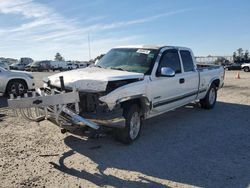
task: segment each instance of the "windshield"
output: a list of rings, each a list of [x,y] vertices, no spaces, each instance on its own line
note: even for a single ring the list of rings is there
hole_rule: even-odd
[[[139,73],[150,74],[152,68],[154,64],[155,56],[156,58],[158,50],[146,49],[137,49],[139,48],[127,49],[129,48],[124,49],[120,48],[121,49],[113,49],[106,54],[100,61],[96,63],[96,66],[99,66],[103,68],[113,69]]]

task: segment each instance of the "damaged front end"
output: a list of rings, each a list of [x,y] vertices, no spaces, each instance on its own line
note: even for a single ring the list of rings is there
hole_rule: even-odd
[[[121,128],[125,126],[125,120],[123,116],[123,111],[120,106],[116,106],[114,109],[110,110],[107,104],[99,100],[99,98],[105,95],[118,87],[120,87],[126,83],[132,82],[132,80],[125,82],[109,82],[106,92],[98,92],[94,93],[86,92],[81,92],[74,88],[70,90],[66,89],[64,84],[63,77],[60,77],[61,88],[52,87],[49,83],[46,87],[27,93],[22,97],[15,97],[12,94],[8,102],[9,107],[13,109],[15,115],[21,114],[24,118],[30,121],[37,121],[48,120],[66,130],[70,130],[74,127],[88,127],[92,129],[97,130],[104,126],[109,127]]]
[[[106,91],[102,92],[79,92],[79,96],[80,100],[79,104],[80,110],[80,115],[97,124],[102,125],[108,127],[122,128],[125,127],[125,120],[123,116],[123,111],[122,107],[119,103],[112,106],[112,108],[106,103],[100,100],[103,96],[105,96],[118,88],[119,88],[128,84],[139,81],[139,79],[127,79],[129,80],[108,81]]]

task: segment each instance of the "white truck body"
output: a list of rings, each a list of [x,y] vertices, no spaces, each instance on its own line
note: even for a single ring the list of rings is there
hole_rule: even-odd
[[[92,128],[104,126],[119,127],[125,127],[122,135],[127,135],[125,143],[131,141],[137,138],[140,127],[135,127],[140,125],[140,120],[152,117],[195,101],[201,100],[201,105],[211,109],[215,105],[216,99],[216,92],[223,86],[225,72],[223,67],[210,65],[197,65],[193,54],[190,48],[166,46],[127,46],[114,48],[95,65],[87,68],[74,70],[58,74],[51,76],[44,80],[46,89],[68,92],[77,91],[80,97],[71,102],[79,102],[79,110],[77,105],[76,111],[80,111],[80,116],[71,115],[80,122]],[[12,100],[10,104],[14,106],[18,104],[19,108],[26,108],[31,106],[24,105],[19,101]],[[130,117],[130,111],[138,111]],[[68,109],[62,108],[61,111],[67,111]],[[37,106],[44,106],[42,102]],[[130,119],[136,115],[133,121]]]
[[[241,67],[245,72],[249,72],[250,70],[250,63],[243,63],[241,66]]]
[[[19,82],[20,81],[26,84],[27,89],[34,89],[35,85],[33,77],[30,73],[24,71],[20,71],[8,70],[1,67],[0,68],[0,93],[7,93],[8,85],[12,83],[14,84]],[[10,85],[9,87],[11,87]],[[14,85],[13,86],[14,88]]]
[[[66,70],[67,68],[67,62],[65,61],[51,61],[50,64],[50,66],[53,71],[56,70]]]

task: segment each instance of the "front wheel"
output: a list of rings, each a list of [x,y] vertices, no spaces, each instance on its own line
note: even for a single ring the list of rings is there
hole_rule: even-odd
[[[210,88],[205,97],[205,98],[200,100],[201,107],[206,109],[210,109],[214,108],[215,104],[216,104],[217,96],[217,89],[215,84],[212,84],[210,87]]]
[[[125,122],[125,128],[115,130],[115,135],[116,139],[125,144],[130,144],[134,141],[139,138],[141,129],[142,120],[141,118],[139,106],[137,104],[133,104],[131,105],[127,105],[124,107],[124,111],[123,115],[126,121]]]
[[[28,89],[26,82],[22,80],[13,80],[9,82],[6,89],[6,94],[14,94],[16,96],[23,95]]]
[[[244,72],[249,72],[250,70],[250,68],[248,67],[244,67]]]

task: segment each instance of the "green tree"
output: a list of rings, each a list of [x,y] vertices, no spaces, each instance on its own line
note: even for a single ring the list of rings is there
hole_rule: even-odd
[[[57,52],[55,56],[55,61],[64,61],[64,59],[61,54]]]
[[[243,58],[243,50],[244,49],[241,48],[237,49],[237,50],[239,58]]]
[[[235,51],[233,54],[233,60],[234,62],[237,61],[237,53]]]
[[[249,61],[249,51],[247,49],[244,54],[244,61],[247,62]]]

